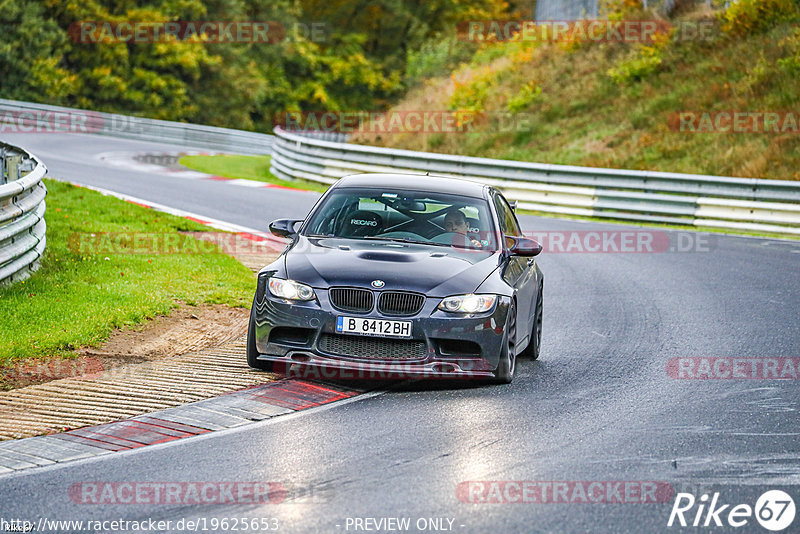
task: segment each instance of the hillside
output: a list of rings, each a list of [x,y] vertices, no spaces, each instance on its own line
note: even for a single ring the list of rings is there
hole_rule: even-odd
[[[741,0],[725,10],[694,6],[669,19],[636,7],[619,7],[611,19],[656,20],[659,30],[647,42],[599,42],[581,38],[545,42],[518,39],[483,44],[475,54],[450,73],[423,79],[391,112],[414,110],[457,110],[478,113],[466,131],[385,133],[358,133],[352,137],[355,142],[409,149],[550,163],[781,179],[800,178],[800,30],[797,26],[799,4],[792,0]]]

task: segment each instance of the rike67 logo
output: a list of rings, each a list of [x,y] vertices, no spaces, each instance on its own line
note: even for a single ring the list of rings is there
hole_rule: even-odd
[[[691,493],[677,493],[667,524],[670,528],[674,525],[684,527],[730,527],[737,528],[754,525],[753,519],[764,528],[770,531],[782,531],[788,528],[794,521],[796,510],[794,501],[788,493],[780,490],[769,490],[760,495],[753,506],[746,503],[735,504],[725,503],[720,499],[720,492],[715,492],[710,498],[708,493],[703,493],[698,499]]]

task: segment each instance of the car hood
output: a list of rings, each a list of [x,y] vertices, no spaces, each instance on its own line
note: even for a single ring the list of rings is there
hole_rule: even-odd
[[[395,242],[332,238],[308,238],[300,236],[285,255],[287,277],[310,285],[315,288],[325,288],[335,286],[370,287],[372,280],[381,280],[386,284],[382,289],[388,290],[395,289],[420,292],[432,297],[443,297],[454,294],[473,292],[498,267],[499,253],[469,250],[447,247],[411,244]]]

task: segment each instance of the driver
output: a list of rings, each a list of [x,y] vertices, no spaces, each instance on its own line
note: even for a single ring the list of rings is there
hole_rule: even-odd
[[[468,236],[469,227],[467,219],[463,212],[457,209],[453,209],[446,213],[444,221],[444,227],[447,232],[461,234],[469,238],[473,247],[476,248],[482,248],[482,244],[478,241]]]

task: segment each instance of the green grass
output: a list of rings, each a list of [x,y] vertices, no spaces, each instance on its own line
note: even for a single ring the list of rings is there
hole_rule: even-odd
[[[201,172],[236,179],[246,179],[270,183],[286,187],[323,192],[327,189],[326,185],[314,182],[302,180],[289,181],[281,179],[270,173],[270,156],[217,155],[212,156],[196,155],[190,155],[180,158],[179,163],[189,168]]]
[[[0,288],[0,366],[18,358],[70,356],[79,345],[96,346],[116,328],[140,324],[148,318],[167,313],[181,301],[191,305],[202,303],[220,303],[244,308],[251,303],[254,281],[252,273],[238,261],[216,249],[208,253],[190,254],[140,254],[99,252],[93,255],[87,246],[82,255],[75,238],[86,233],[115,232],[177,235],[181,231],[208,231],[206,227],[185,219],[134,205],[115,198],[53,180],[47,180],[47,245],[40,270],[27,280]],[[182,242],[200,244],[196,239],[180,235]]]

